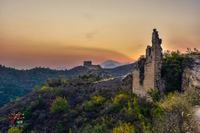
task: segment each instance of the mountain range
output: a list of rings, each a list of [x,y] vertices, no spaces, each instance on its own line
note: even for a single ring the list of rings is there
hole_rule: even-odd
[[[11,101],[16,100],[16,98],[23,96],[28,93],[32,91],[33,89],[38,87],[42,85],[45,81],[49,79],[64,78],[73,78],[86,75],[95,75],[99,77],[117,77],[125,75],[132,71],[134,67],[134,62],[133,64],[129,64],[113,68],[109,68],[93,67],[92,69],[88,67],[84,66],[78,66],[73,68],[69,70],[54,70],[49,68],[45,68],[37,67],[32,69],[26,70],[20,70],[13,68],[7,67],[0,65],[0,106],[2,106],[7,103]]]

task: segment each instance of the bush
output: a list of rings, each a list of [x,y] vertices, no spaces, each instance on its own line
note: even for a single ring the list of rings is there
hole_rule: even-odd
[[[107,133],[108,132],[105,124],[100,125],[100,124],[95,125],[93,126],[88,124],[88,125],[85,126],[81,132],[84,133]]]
[[[106,99],[104,97],[100,96],[93,96],[92,98],[91,96],[91,101],[95,104],[103,104],[103,103]]]
[[[160,93],[158,89],[150,89],[147,93],[149,94],[154,102],[158,102],[161,98],[161,97]]]
[[[11,127],[8,131],[8,133],[22,133],[22,129],[16,128],[18,127]]]
[[[114,128],[112,132],[115,133],[135,133],[135,129],[134,125],[132,125],[129,123],[123,123],[121,124],[117,127]]]
[[[47,86],[42,86],[39,92],[44,93],[50,92],[52,88]]]
[[[86,111],[91,111],[93,109],[94,105],[91,101],[85,101],[83,104],[83,106]]]
[[[174,94],[169,94],[166,98],[160,101],[160,106],[163,110],[163,116],[154,121],[154,128],[155,132],[159,132],[158,131],[162,133],[163,132],[197,132],[197,126],[196,128],[197,123],[196,122],[193,118],[192,113],[193,115],[193,111],[192,105],[191,98],[185,96],[187,95],[186,93],[182,94],[178,93],[172,93]]]
[[[65,112],[69,109],[69,107],[68,103],[66,99],[61,97],[56,97],[56,98],[51,105],[50,110],[52,113]]]
[[[129,98],[127,94],[121,93],[119,94],[118,94],[114,97],[113,102],[113,104],[118,105],[123,105],[125,102],[126,104]]]
[[[163,79],[164,79],[166,84],[165,83],[165,88],[167,92],[177,91],[181,91],[182,74],[183,72],[183,63],[184,57],[179,51],[175,51],[171,52],[167,51],[164,55],[164,59],[163,59],[161,75]]]
[[[64,92],[64,89],[63,88],[59,88],[53,87],[55,88],[51,87],[45,85],[43,86],[42,86],[40,90],[37,91],[40,93],[50,93],[57,96],[62,96]]]
[[[90,111],[95,107],[101,105],[105,102],[106,99],[104,97],[100,96],[92,96],[90,100],[83,103],[83,106],[86,111]]]

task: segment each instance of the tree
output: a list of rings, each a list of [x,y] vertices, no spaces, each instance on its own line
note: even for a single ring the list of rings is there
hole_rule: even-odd
[[[164,53],[164,57],[162,67],[161,75],[162,77],[165,81],[165,88],[167,92],[177,91],[181,91],[182,74],[183,72],[183,64],[184,56],[178,51],[174,51],[170,52],[168,51]]]
[[[61,97],[56,97],[56,98],[51,105],[50,110],[52,113],[65,112],[69,109],[69,107],[68,103],[66,99]]]

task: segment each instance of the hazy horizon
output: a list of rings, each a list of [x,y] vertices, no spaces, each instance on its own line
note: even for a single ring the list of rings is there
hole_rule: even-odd
[[[96,63],[91,60],[84,60],[81,62],[80,62],[76,65],[69,67],[65,66],[61,66],[54,68],[56,67],[44,66],[39,66],[25,67],[21,67],[9,66],[4,64],[0,64],[0,66],[6,67],[9,68],[13,68],[17,70],[29,70],[37,68],[48,68],[54,70],[69,70],[79,66],[83,66],[83,62],[86,61],[92,61],[92,65],[99,65],[103,68],[105,67],[102,67],[102,63],[106,62],[107,61],[114,61],[115,63],[115,60],[111,60],[107,59],[109,60],[102,61],[104,62]],[[130,64],[135,62],[136,61],[128,62],[120,62],[116,61],[121,64],[119,66]],[[113,69],[109,67],[108,69]],[[116,67],[118,67],[117,65]],[[105,68],[107,68],[106,66]],[[115,68],[114,66],[113,68]]]
[[[151,43],[151,34],[153,28],[157,28],[163,41],[162,46],[164,50],[175,50],[186,51],[186,48],[196,48],[200,49],[200,16],[200,1],[198,0],[150,0],[152,1],[146,0],[88,0],[30,0],[0,0],[0,64],[21,69],[26,69],[38,66],[47,67],[55,69],[67,68],[68,69],[81,64],[85,60],[92,60],[94,64],[98,64],[106,60],[113,60],[121,62],[132,62],[138,58],[139,56],[144,54],[146,46]]]

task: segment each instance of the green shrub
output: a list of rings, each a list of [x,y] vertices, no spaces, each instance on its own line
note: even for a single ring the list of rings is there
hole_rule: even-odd
[[[164,112],[163,108],[159,105],[161,104],[155,104],[153,109],[152,107],[152,114],[154,118],[158,118],[162,117],[162,116]]]
[[[104,97],[100,96],[93,96],[92,95],[91,100],[94,104],[102,104],[106,99]]]
[[[181,91],[182,71],[183,73],[183,64],[184,56],[178,51],[173,51],[171,52],[167,51],[164,55],[164,59],[163,59],[161,75],[162,77],[165,81],[165,88],[167,92],[177,91]]]
[[[129,96],[127,94],[121,93],[119,94],[118,94],[114,97],[113,102],[113,104],[118,105],[123,105],[125,102],[126,104],[129,98]]]
[[[93,109],[94,105],[95,104],[91,101],[85,101],[83,104],[84,109],[87,111],[91,111]]]
[[[115,127],[112,131],[114,133],[135,133],[135,129],[134,125],[132,125],[129,123],[121,123],[119,126]]]
[[[90,111],[94,109],[95,107],[103,104],[106,100],[104,97],[100,96],[92,96],[89,101],[85,101],[83,104],[83,106],[86,111]]]
[[[22,129],[16,128],[18,127],[11,127],[8,131],[8,133],[22,133]]]
[[[45,93],[50,92],[52,88],[47,86],[42,86],[40,90],[40,92]]]
[[[32,101],[28,106],[24,107],[22,111],[24,114],[25,119],[28,120],[30,117],[31,119],[32,113],[35,109],[38,109],[44,105],[44,102],[41,96],[42,95],[38,95],[38,99],[36,101]]]
[[[62,88],[50,87],[45,85],[43,86],[42,86],[40,90],[37,91],[40,93],[49,93],[53,94],[57,96],[62,96],[64,91],[64,89]]]
[[[158,89],[150,89],[147,93],[149,94],[154,102],[158,102],[161,98],[161,97],[160,93]]]
[[[36,92],[38,92],[40,90],[40,86],[38,85],[34,86],[34,89],[32,89]]]
[[[68,101],[64,98],[60,97],[56,97],[56,98],[51,105],[50,110],[52,113],[65,112],[69,109]]]
[[[58,122],[56,125],[55,133],[56,132],[61,133],[65,132],[65,127],[64,123]]]
[[[181,94],[182,93],[171,93],[164,99],[159,102],[160,106],[163,110],[164,111],[162,117],[158,117],[154,122],[154,128],[155,132],[193,132],[197,132],[197,124],[192,115],[193,113],[193,107],[191,98],[187,97],[185,93]]]
[[[100,124],[102,125],[98,124],[93,126],[88,124],[89,125],[87,125],[83,128],[81,132],[84,133],[107,133],[108,132],[105,124]]]

